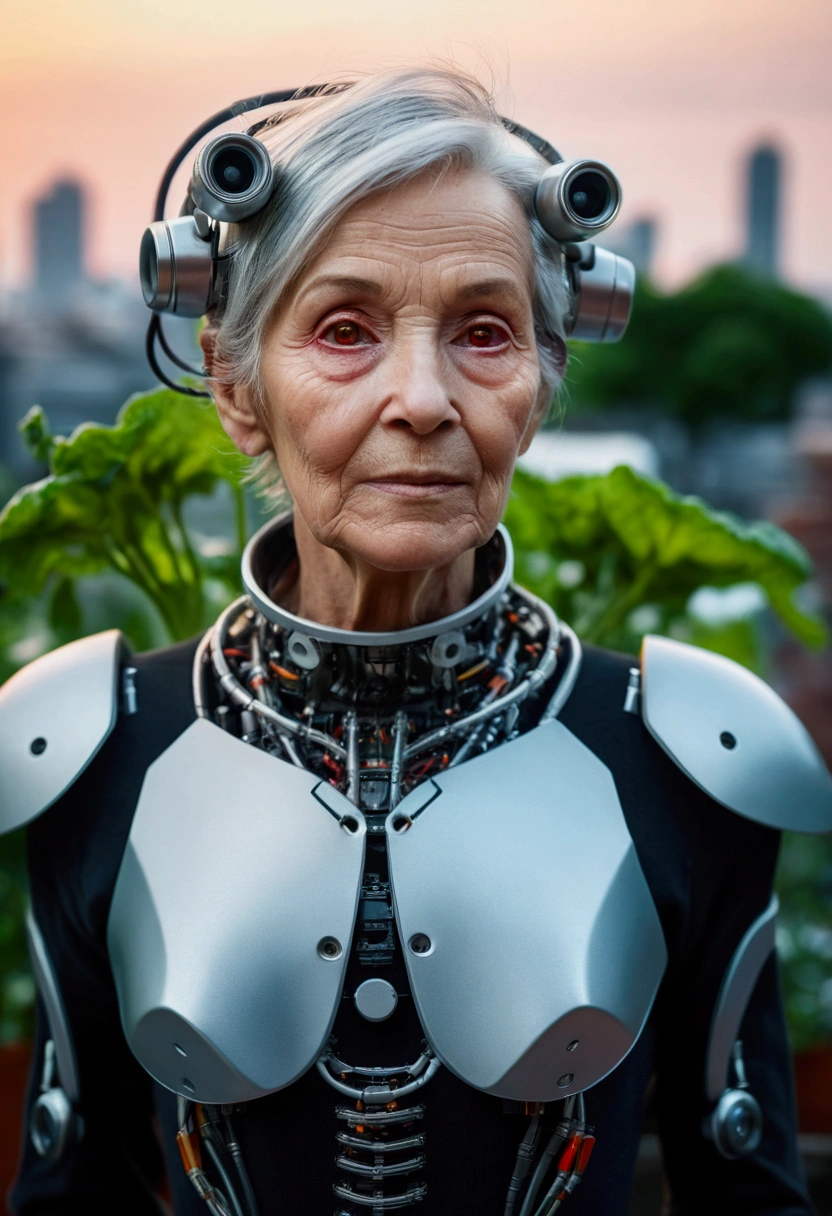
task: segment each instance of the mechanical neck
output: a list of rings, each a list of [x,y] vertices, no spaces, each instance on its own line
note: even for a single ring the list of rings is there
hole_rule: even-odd
[[[513,558],[510,539],[502,527],[477,554],[477,597],[465,608],[439,620],[397,632],[367,633],[332,628],[294,615],[272,600],[270,591],[296,558],[290,513],[269,524],[255,536],[244,554],[243,578],[248,595],[224,612],[209,642],[220,702],[199,708],[245,740],[322,774],[366,812],[384,815],[419,781],[515,735],[522,701],[554,674],[561,630],[550,608],[509,583]]]

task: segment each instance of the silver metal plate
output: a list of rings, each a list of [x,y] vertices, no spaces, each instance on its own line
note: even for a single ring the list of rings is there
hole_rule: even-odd
[[[706,1093],[710,1101],[716,1102],[729,1084],[729,1066],[741,1023],[765,962],[775,947],[775,926],[779,903],[775,894],[766,909],[751,925],[738,946],[726,972],[712,1017],[706,1063]]]
[[[69,1102],[75,1106],[80,1100],[80,1087],[77,1064],[70,1028],[58,982],[44,939],[30,907],[26,914],[26,934],[30,957],[39,993],[43,1002],[50,1036],[54,1044],[58,1080]]]
[[[40,658],[11,677],[0,690],[0,834],[27,824],[52,805],[87,767],[113,729],[118,715],[118,676],[123,637],[116,629],[72,642]]]
[[[356,1009],[365,1020],[372,1022],[381,1022],[387,1020],[396,1010],[398,1003],[398,995],[393,985],[388,981],[380,977],[376,976],[363,981],[356,990],[353,998]]]
[[[649,731],[682,770],[712,798],[745,817],[774,828],[807,833],[823,833],[832,829],[832,779],[814,742],[796,715],[766,683],[743,667],[719,655],[666,638],[649,635],[644,640],[642,655],[642,716]]]
[[[627,828],[610,771],[558,721],[550,721],[513,742],[438,776],[402,801],[387,826],[395,907],[415,1003],[429,1043],[445,1065],[470,1085],[500,1097],[545,1102],[590,1087],[615,1068],[631,1049],[646,1021],[666,964],[666,949],[658,917]]]
[[[313,1064],[327,1040],[339,1005],[360,890],[366,827],[362,814],[345,798],[313,775],[246,744],[202,718],[189,727],[148,770],[116,886],[109,920],[108,942],[125,1035],[140,1064],[163,1085],[183,1096],[210,1104],[248,1101],[287,1086]],[[339,815],[349,815],[353,831],[339,825]],[[316,796],[317,786],[326,794],[325,803]]]

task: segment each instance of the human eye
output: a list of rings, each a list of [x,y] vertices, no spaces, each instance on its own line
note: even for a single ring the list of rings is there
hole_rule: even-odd
[[[505,326],[494,320],[478,320],[468,324],[465,328],[454,340],[455,345],[470,349],[495,350],[503,349],[510,343],[510,334]]]
[[[325,346],[347,349],[372,344],[375,340],[368,330],[354,320],[342,318],[330,321],[320,330],[319,339]]]

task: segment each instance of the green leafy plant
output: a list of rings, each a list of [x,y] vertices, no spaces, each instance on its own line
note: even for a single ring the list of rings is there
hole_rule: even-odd
[[[645,632],[696,632],[697,625],[688,612],[692,595],[701,588],[756,584],[784,625],[804,643],[819,647],[827,636],[822,622],[796,605],[795,593],[811,576],[811,563],[804,549],[785,532],[767,521],[746,524],[726,513],[715,512],[699,499],[679,496],[663,484],[622,465],[606,475],[569,477],[552,484],[518,469],[505,517],[517,549],[517,579],[549,601],[583,640],[635,652]],[[731,649],[742,648],[744,636],[723,626],[720,639]],[[717,649],[720,635],[718,630],[711,639]]]
[[[69,634],[80,632],[81,616],[75,589],[77,580],[112,571],[127,578],[146,595],[159,614],[171,639],[185,638],[205,627],[216,613],[217,603],[237,591],[239,572],[239,550],[245,539],[244,460],[232,450],[212,407],[201,407],[171,390],[160,390],[131,398],[121,410],[114,426],[83,424],[69,438],[52,435],[44,411],[35,406],[21,423],[20,432],[31,453],[48,466],[48,476],[16,493],[0,515],[0,583],[5,586],[7,599],[29,601],[49,592],[51,623]],[[185,503],[196,495],[209,496],[221,482],[230,487],[235,517],[236,546],[216,555],[200,549],[184,517]]]

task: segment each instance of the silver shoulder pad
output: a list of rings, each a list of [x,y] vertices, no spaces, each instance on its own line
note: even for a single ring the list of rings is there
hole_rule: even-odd
[[[118,714],[118,679],[123,637],[116,629],[75,641],[45,655],[12,676],[0,689],[0,835],[25,825],[51,806],[74,782],[91,761],[113,729]]]
[[[832,829],[832,779],[814,742],[796,715],[764,681],[737,663],[717,654],[663,637],[648,635],[644,640],[641,659],[641,704],[643,720],[651,734],[686,775],[719,803],[749,819],[777,829],[821,834]]]

